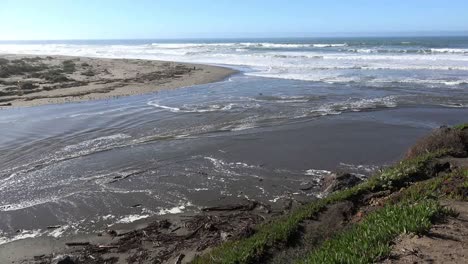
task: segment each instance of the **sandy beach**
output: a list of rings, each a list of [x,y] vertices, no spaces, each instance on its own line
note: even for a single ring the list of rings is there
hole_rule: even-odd
[[[219,81],[236,72],[227,68],[213,66],[159,61],[127,59],[111,59],[58,56],[0,55],[0,107],[11,107],[32,106],[48,104],[57,104],[111,98],[148,93],[167,89],[171,89]]]

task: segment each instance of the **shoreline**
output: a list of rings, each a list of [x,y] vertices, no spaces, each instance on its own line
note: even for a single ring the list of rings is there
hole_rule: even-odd
[[[157,260],[161,263],[249,263],[253,260],[263,260],[267,263],[287,263],[292,259],[311,257],[310,252],[321,250],[320,254],[328,254],[327,248],[320,248],[323,244],[340,238],[339,234],[346,234],[354,231],[353,227],[365,224],[369,216],[376,215],[387,221],[393,220],[377,214],[386,210],[393,210],[395,204],[413,198],[415,191],[421,192],[427,190],[439,193],[436,200],[421,195],[424,202],[440,203],[458,210],[466,207],[466,193],[463,188],[468,176],[468,123],[450,128],[445,127],[435,130],[418,140],[409,149],[402,160],[387,168],[378,172],[370,178],[363,180],[348,172],[337,172],[322,179],[320,186],[323,198],[305,202],[293,199],[289,206],[278,208],[253,200],[242,199],[203,208],[200,212],[158,216],[136,221],[130,224],[111,226],[101,232],[97,233],[56,238],[48,237],[17,240],[0,246],[0,260],[10,263],[50,263],[67,258],[74,263],[147,263]],[[395,246],[387,245],[393,252],[377,259],[379,263],[389,263],[391,256],[400,254],[401,240],[410,245],[420,243],[424,246],[428,245],[426,233],[422,233],[418,240],[397,236],[401,233],[397,232],[386,239],[394,242]],[[452,229],[462,224],[464,218],[468,217],[468,212],[461,210],[461,217],[446,215],[432,222],[435,228],[443,224],[442,229]],[[248,260],[239,262],[227,258],[236,258],[244,250]],[[439,250],[443,250],[444,243],[451,242],[446,239],[433,245]],[[276,236],[278,228],[292,230],[283,235]],[[445,261],[446,256],[436,251],[432,256]],[[393,179],[395,186],[386,184],[386,177]],[[262,248],[257,251],[248,249],[262,243]],[[433,190],[427,187],[435,183],[442,185]],[[456,140],[447,140],[446,133],[458,138]],[[261,240],[262,234],[270,236],[272,240]],[[451,255],[460,258],[455,249],[450,251]],[[364,242],[366,237],[359,235],[355,238]],[[468,225],[464,224],[463,229],[468,233]],[[453,242],[455,247],[460,246],[461,242]],[[439,219],[451,220],[447,224]],[[298,221],[288,221],[297,217]],[[458,174],[465,171],[465,176]],[[254,240],[258,243],[249,243]],[[298,243],[286,243],[293,241]]]
[[[152,60],[128,59],[116,59],[81,57],[62,56],[0,54],[0,65],[3,69],[0,73],[0,109],[8,109],[14,107],[23,107],[107,99],[111,99],[124,96],[137,95],[221,81],[239,72],[225,67],[208,65]]]

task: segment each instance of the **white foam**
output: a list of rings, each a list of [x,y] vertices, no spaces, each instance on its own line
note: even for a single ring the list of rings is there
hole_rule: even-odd
[[[241,124],[236,126],[230,129],[232,131],[241,131],[251,129],[256,127],[255,123],[243,123]]]
[[[0,233],[0,245],[13,242],[14,241],[26,239],[30,238],[34,238],[39,236],[42,235],[42,231],[40,229],[37,229],[33,230],[23,230],[18,234],[16,236],[9,238],[2,235],[4,234]]]
[[[241,162],[227,162],[220,159],[218,159],[211,157],[204,157],[205,159],[210,161],[214,166],[220,168],[224,167],[237,168],[257,168],[257,166],[251,165]]]
[[[210,189],[206,188],[194,188],[193,190],[198,192],[199,191],[207,191]]]
[[[53,230],[46,235],[56,238],[62,237],[61,236],[71,227],[67,225],[66,225],[64,226],[60,226],[62,227]]]
[[[187,207],[191,206],[193,205],[189,202],[184,204],[170,208],[160,209],[158,213],[157,213],[158,215],[173,214],[178,214],[183,212],[186,208]]]
[[[350,99],[346,101],[323,104],[316,109],[309,110],[312,115],[334,115],[339,114],[350,111],[357,112],[370,109],[375,109],[380,107],[387,108],[392,108],[398,105],[397,101],[397,97],[393,96],[382,97],[365,99]]]
[[[70,145],[63,148],[64,153],[65,152],[77,152],[81,154],[88,152],[91,149],[101,147],[101,146],[106,145],[117,140],[130,138],[130,136],[129,135],[118,133],[120,134],[116,134],[108,136],[100,137],[93,139],[84,141],[77,144]]]
[[[154,101],[150,101],[146,104],[162,109],[167,110],[171,112],[178,113],[204,113],[208,112],[225,111],[230,110],[237,105],[233,103],[229,103],[225,105],[218,104],[206,105],[188,105],[186,104],[180,107],[174,107],[163,105],[158,102]]]
[[[307,169],[304,174],[308,176],[321,177],[332,174],[332,172],[327,170]]]
[[[116,223],[130,223],[134,222],[138,220],[144,219],[149,217],[151,215],[146,215],[148,214],[140,215],[135,214],[131,215],[128,215],[123,217],[119,219]]]
[[[437,53],[455,53],[464,54],[468,53],[468,49],[454,48],[435,48],[430,50],[432,51],[430,52]]]
[[[345,43],[341,44],[314,44],[311,46],[320,48],[329,47],[344,47],[348,45]]]

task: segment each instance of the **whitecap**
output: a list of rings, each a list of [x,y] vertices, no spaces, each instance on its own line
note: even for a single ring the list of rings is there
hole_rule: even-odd
[[[116,223],[130,223],[134,222],[138,220],[144,219],[149,217],[151,215],[146,214],[142,215],[134,214],[132,215],[128,215],[123,217],[119,219]]]

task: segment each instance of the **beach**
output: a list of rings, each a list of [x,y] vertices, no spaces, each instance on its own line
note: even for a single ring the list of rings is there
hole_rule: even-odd
[[[50,56],[0,55],[0,63],[5,69],[5,76],[2,76],[0,84],[0,107],[9,107],[34,106],[48,104],[55,104],[102,99],[108,99],[122,96],[135,95],[158,91],[219,81],[236,72],[227,68],[213,66],[148,60],[112,59],[57,56]]]
[[[0,44],[1,71],[0,85],[0,263],[23,261],[46,263],[63,254],[73,257],[86,257],[86,263],[117,263],[155,261],[163,263],[185,263],[225,242],[250,237],[258,231],[257,227],[286,215],[327,195],[323,190],[327,178],[333,175],[351,174],[363,181],[402,160],[407,150],[421,137],[442,126],[451,126],[466,122],[468,96],[466,54],[468,38],[391,38],[349,39],[225,40],[203,40],[169,43],[150,40],[43,42]],[[350,220],[340,212],[350,213],[348,209],[341,207],[322,216],[319,222],[339,225]],[[283,256],[275,255],[275,263],[284,263],[295,249]],[[336,231],[333,227],[325,226],[318,229]]]

